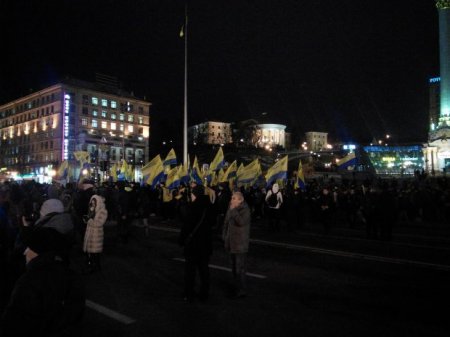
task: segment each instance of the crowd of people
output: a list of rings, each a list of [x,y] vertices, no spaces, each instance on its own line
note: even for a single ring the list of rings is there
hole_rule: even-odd
[[[179,224],[181,229],[178,244],[182,246],[186,262],[184,297],[190,303],[196,296],[201,300],[208,300],[210,283],[208,266],[213,247],[212,243],[214,235],[222,240],[224,248],[229,254],[233,277],[233,297],[245,297],[247,293],[246,270],[251,224],[272,232],[297,230],[307,226],[317,226],[326,236],[335,225],[351,228],[364,228],[368,239],[391,240],[393,227],[399,224],[411,225],[417,222],[450,225],[450,185],[445,177],[429,179],[417,177],[413,179],[392,180],[326,182],[310,181],[304,189],[297,188],[289,181],[275,183],[270,186],[243,186],[230,188],[229,183],[222,183],[217,186],[205,186],[194,183],[171,190],[161,184],[154,188],[126,182],[107,183],[97,186],[90,180],[79,184],[41,184],[34,182],[15,183],[9,182],[0,185],[0,268],[4,271],[0,287],[0,308],[3,312],[1,330],[5,336],[37,331],[53,331],[72,328],[80,322],[84,308],[84,294],[82,278],[70,268],[71,252],[75,244],[86,255],[86,263],[82,273],[100,272],[104,235],[103,227],[107,220],[117,223],[119,241],[126,245],[130,237],[132,221],[140,218],[146,225],[153,219],[160,219],[161,223],[172,221]],[[28,325],[17,323],[25,316],[34,324]],[[197,272],[200,280],[198,294],[195,282]]]

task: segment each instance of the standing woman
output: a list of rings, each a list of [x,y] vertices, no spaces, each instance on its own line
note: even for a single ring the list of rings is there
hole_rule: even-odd
[[[104,198],[96,194],[91,197],[89,204],[89,210],[88,214],[84,219],[87,225],[84,239],[83,250],[86,254],[86,258],[87,266],[86,273],[91,273],[100,270],[100,254],[102,253],[103,249],[104,232],[103,227],[107,219],[108,215],[105,205]]]
[[[242,192],[234,192],[232,195],[228,210],[225,217],[222,237],[224,241],[225,250],[230,254],[235,291],[234,297],[238,298],[246,296],[247,292],[246,271],[247,273],[247,255],[249,246],[249,242],[251,218],[251,211],[244,199]]]

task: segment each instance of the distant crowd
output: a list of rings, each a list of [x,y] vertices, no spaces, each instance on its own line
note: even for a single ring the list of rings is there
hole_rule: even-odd
[[[338,226],[365,230],[368,239],[391,240],[393,228],[398,225],[431,224],[450,225],[450,182],[445,178],[428,178],[419,174],[415,178],[363,181],[309,181],[303,190],[289,181],[276,183],[268,187],[244,186],[234,187],[224,182],[216,186],[204,186],[193,183],[170,190],[161,183],[155,188],[127,182],[105,183],[99,186],[88,180],[78,184],[41,184],[34,182],[7,182],[0,185],[0,267],[3,272],[0,287],[0,311],[4,311],[2,332],[6,337],[21,327],[25,333],[32,333],[32,329],[17,325],[24,310],[39,322],[67,309],[67,314],[57,324],[80,321],[84,306],[84,292],[82,283],[70,269],[71,249],[78,245],[86,257],[84,273],[100,272],[104,236],[103,227],[107,220],[117,224],[119,241],[127,245],[131,234],[132,222],[138,219],[146,225],[157,222],[178,224],[181,229],[179,244],[183,247],[186,260],[184,296],[187,301],[193,301],[195,273],[199,273],[202,284],[200,298],[205,301],[208,297],[209,285],[208,263],[212,248],[211,239],[213,235],[220,237],[230,255],[236,284],[235,295],[243,298],[246,293],[246,257],[251,226],[257,226],[269,232],[293,231],[308,227],[316,227],[325,235]],[[45,311],[36,303],[23,303],[23,298],[35,298],[28,291],[41,287],[48,294],[61,288],[62,283],[74,291],[69,296],[61,289],[61,299],[53,298]],[[65,280],[56,284],[43,282],[50,276]]]

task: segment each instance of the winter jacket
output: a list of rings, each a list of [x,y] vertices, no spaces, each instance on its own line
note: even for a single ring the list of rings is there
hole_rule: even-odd
[[[209,199],[205,194],[201,196],[197,197],[195,201],[187,204],[187,215],[180,232],[179,241],[180,246],[184,247],[184,256],[209,256],[212,252],[212,225],[215,224],[210,211],[211,209]],[[201,223],[198,229],[193,233],[194,229],[201,221]],[[192,232],[192,239],[188,238]]]
[[[224,241],[224,245],[226,250],[233,254],[242,253],[247,253],[249,245],[249,240],[251,217],[251,211],[249,207],[245,201],[241,205],[233,209],[228,209],[225,217],[222,237]]]
[[[104,231],[103,227],[107,219],[108,215],[104,202],[104,198],[98,195],[92,195],[89,205],[89,217],[87,221],[87,225],[85,234],[83,247],[83,251],[89,253],[100,253],[103,251],[103,247]],[[97,202],[95,208],[91,207],[93,199]]]
[[[85,309],[85,293],[83,281],[79,275],[68,268],[56,254],[46,253],[36,257],[27,264],[27,271],[17,281],[8,304],[1,319],[0,332],[1,337],[18,336],[75,336],[80,334],[79,327]]]

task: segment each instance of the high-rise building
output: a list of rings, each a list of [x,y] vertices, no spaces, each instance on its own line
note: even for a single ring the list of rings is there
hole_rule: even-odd
[[[436,127],[430,128],[429,137],[429,142],[424,145],[425,169],[433,174],[450,168],[450,77],[450,0],[436,0],[436,6],[438,10],[439,22],[439,40],[440,62],[440,79],[439,83],[440,91],[439,90],[440,103],[438,120]]]
[[[91,165],[106,173],[110,165],[123,159],[139,168],[148,161],[150,118],[149,111],[151,103],[137,98],[131,93],[126,92],[109,83],[93,83],[72,79],[68,79],[61,82],[12,101],[0,106],[0,166],[2,170],[15,171],[21,176],[28,176],[44,182],[63,160],[74,161],[74,151],[87,151],[90,155]]]
[[[438,126],[440,113],[440,77],[429,78],[429,129],[430,133],[436,130]]]

